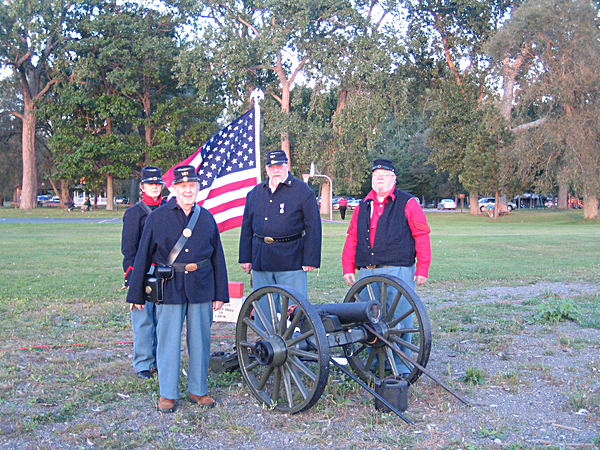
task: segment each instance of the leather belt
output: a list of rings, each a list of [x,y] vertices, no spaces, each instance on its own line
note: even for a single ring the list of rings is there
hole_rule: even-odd
[[[291,236],[281,237],[267,237],[256,235],[253,236],[260,240],[267,244],[271,244],[275,242],[279,242],[280,243],[293,241],[299,239],[305,235],[305,229],[301,232]]]
[[[195,263],[173,263],[172,266],[175,272],[192,272],[204,267],[208,266],[210,263],[210,259],[206,259],[202,261]]]
[[[359,268],[363,268],[371,270],[378,268],[391,268],[396,266],[384,265],[367,265],[369,266],[364,266]]]

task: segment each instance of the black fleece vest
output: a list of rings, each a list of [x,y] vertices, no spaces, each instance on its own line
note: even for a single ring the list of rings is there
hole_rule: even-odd
[[[396,188],[394,202],[390,196],[384,206],[384,211],[378,221],[373,249],[370,243],[370,223],[372,204],[371,199],[360,203],[357,228],[357,243],[355,263],[357,267],[364,267],[370,265],[382,265],[410,267],[415,264],[416,253],[415,244],[405,213],[406,202],[413,196]]]

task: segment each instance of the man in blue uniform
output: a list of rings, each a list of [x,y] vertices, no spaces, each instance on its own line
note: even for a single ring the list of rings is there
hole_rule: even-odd
[[[267,153],[266,168],[268,179],[252,189],[247,195],[239,246],[239,262],[246,273],[253,275],[253,286],[255,290],[266,285],[281,284],[292,287],[308,298],[307,281],[307,273],[320,266],[321,248],[321,223],[318,207],[314,193],[307,184],[296,178],[289,172],[287,155],[281,149]]]
[[[164,295],[162,303],[156,305],[157,329],[157,364],[160,393],[159,411],[166,413],[175,411],[175,400],[179,398],[179,383],[182,323],[187,320],[187,343],[189,359],[188,382],[189,401],[208,407],[215,406],[215,401],[208,394],[208,372],[213,311],[221,308],[224,303],[229,302],[227,272],[218,226],[210,212],[195,203],[199,189],[199,180],[193,166],[185,165],[175,168],[173,186],[176,196],[148,216],[134,265],[127,301],[139,310],[144,308],[144,276],[152,264],[164,274]],[[171,265],[166,263],[175,260]]]
[[[161,195],[164,184],[160,168],[148,166],[142,169],[142,174],[140,185],[142,196],[141,201],[127,209],[123,217],[123,224],[121,250],[123,255],[123,267],[125,276],[123,289],[127,288],[146,219],[150,213],[164,203]],[[146,307],[140,310],[131,307],[131,319],[134,339],[133,350],[133,367],[138,376],[145,379],[152,378],[152,372],[156,367],[156,324],[154,303],[146,303]]]

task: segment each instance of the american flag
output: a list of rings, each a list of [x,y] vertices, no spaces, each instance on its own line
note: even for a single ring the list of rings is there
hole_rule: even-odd
[[[192,155],[169,169],[163,177],[167,188],[171,188],[174,169],[181,165],[192,165],[196,168],[200,181],[200,190],[196,202],[210,211],[213,215],[221,232],[241,226],[247,193],[260,181],[260,169],[256,163],[256,145],[254,135],[254,125],[255,110],[253,108],[246,113],[222,129]]]

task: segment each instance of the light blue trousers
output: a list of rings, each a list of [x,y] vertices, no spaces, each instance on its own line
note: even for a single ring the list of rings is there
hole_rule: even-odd
[[[308,300],[307,279],[307,272],[302,270],[274,272],[262,271],[253,271],[253,291],[262,287],[276,284],[285,285],[294,288]],[[267,320],[271,320],[268,298],[265,295],[258,303],[260,307],[267,317]],[[274,295],[277,313],[281,313],[281,302],[279,294]],[[262,322],[258,321],[257,324],[261,329],[264,329]]]
[[[397,267],[379,268],[371,269],[361,268],[359,272],[359,280],[368,276],[375,275],[391,275],[399,278],[409,285],[413,290],[415,287],[414,279],[415,269],[415,265],[408,267]],[[394,313],[394,318],[399,317],[412,307],[403,295]],[[394,356],[397,368],[400,373],[409,373],[411,371],[397,355]],[[413,313],[397,324],[397,328],[408,328],[412,327],[413,319]],[[395,289],[388,289],[386,302],[389,309],[397,292]],[[411,344],[412,340],[412,333],[406,333],[401,339]],[[408,356],[411,357],[411,349],[402,346],[397,347]],[[379,286],[375,285],[373,287],[374,294],[378,297],[380,295]],[[368,301],[366,289],[362,292],[361,297]]]
[[[156,306],[157,324],[157,364],[160,396],[170,399],[179,399],[180,364],[181,356],[181,338],[184,319],[187,320],[187,343],[189,359],[188,378],[188,393],[200,396],[206,395],[208,391],[208,373],[210,354],[211,330],[213,315],[212,302],[205,303],[161,304]]]
[[[156,327],[155,304],[147,301],[141,311],[135,308],[131,311],[131,318],[133,334],[133,367],[135,372],[148,371],[156,367]]]

